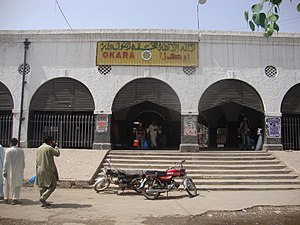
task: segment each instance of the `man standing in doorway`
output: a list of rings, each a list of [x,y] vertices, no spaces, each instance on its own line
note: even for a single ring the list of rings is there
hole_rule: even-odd
[[[151,123],[153,124],[150,124],[149,128],[151,141],[151,146],[152,148],[157,149],[157,139],[158,131],[159,129],[157,124],[155,120]]]
[[[51,205],[50,203],[46,202],[46,201],[54,191],[56,189],[57,181],[59,180],[58,176],[58,172],[54,161],[54,156],[58,157],[59,155],[60,157],[60,151],[56,148],[56,144],[51,136],[48,136],[44,138],[44,142],[38,149],[36,153],[36,174],[37,178],[36,182],[39,188],[40,192],[40,198],[41,206],[43,207],[47,207]]]
[[[20,195],[20,191],[23,181],[24,176],[23,176],[25,165],[25,159],[24,152],[22,148],[17,147],[18,141],[15,137],[10,141],[11,147],[7,149],[5,153],[3,169],[4,185],[4,203],[8,204],[9,195],[10,189],[12,192],[12,200],[11,204],[13,205],[22,204],[19,200]]]
[[[239,131],[242,137],[242,142],[244,151],[245,150],[249,150],[250,148],[250,123],[247,117],[244,117],[240,124]]]

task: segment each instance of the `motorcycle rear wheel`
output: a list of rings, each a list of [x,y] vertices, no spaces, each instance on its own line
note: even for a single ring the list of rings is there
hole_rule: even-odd
[[[147,180],[144,185],[144,188],[142,189],[142,193],[146,198],[150,200],[154,200],[158,198],[160,194],[160,192],[156,191],[158,192],[151,192],[151,191],[153,188],[153,184],[154,180]]]
[[[192,179],[190,178],[186,178],[184,181],[184,187],[186,191],[189,195],[190,197],[194,197],[197,196],[197,189]]]
[[[140,193],[138,194],[142,193],[142,190],[139,188],[140,184],[140,179],[135,179],[133,180],[132,181],[132,189],[138,193]]]
[[[105,177],[101,178],[103,179],[99,179],[95,182],[94,186],[94,190],[98,193],[102,191],[103,191],[108,188],[110,184],[110,180]]]

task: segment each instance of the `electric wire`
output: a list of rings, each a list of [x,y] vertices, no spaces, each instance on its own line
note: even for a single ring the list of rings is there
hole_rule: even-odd
[[[59,4],[58,1],[59,0],[55,0],[56,3],[60,11],[66,22],[71,30],[73,30],[65,15],[62,10],[62,9]]]

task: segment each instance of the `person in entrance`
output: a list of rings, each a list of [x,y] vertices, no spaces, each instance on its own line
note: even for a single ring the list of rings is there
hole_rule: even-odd
[[[250,148],[250,123],[247,117],[244,117],[240,124],[239,129],[238,128],[240,135],[241,133],[242,141],[242,148],[245,150],[249,150]]]
[[[144,126],[143,128],[143,123],[141,122],[139,122],[138,128],[136,130],[136,140],[138,140],[138,148],[140,149],[144,149],[144,142],[145,136],[146,134]]]
[[[159,128],[155,120],[150,124],[149,128],[151,143],[151,148],[156,149],[157,149],[157,137]]]

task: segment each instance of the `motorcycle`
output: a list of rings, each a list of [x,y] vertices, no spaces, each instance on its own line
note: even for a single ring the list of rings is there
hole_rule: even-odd
[[[137,193],[141,193],[141,189],[139,189],[140,183],[142,179],[142,177],[143,171],[137,170],[136,171],[130,170],[124,170],[116,168],[115,168],[111,165],[110,160],[105,160],[108,162],[108,166],[105,166],[94,184],[94,190],[98,193],[107,189],[110,185],[112,183],[116,185],[120,188],[121,192],[120,194],[123,193],[125,189],[131,189],[137,192]]]
[[[171,167],[164,171],[160,171],[152,170],[144,171],[143,179],[139,188],[142,189],[142,194],[148,199],[153,200],[158,198],[161,193],[177,190],[179,189],[180,183],[176,182],[174,178],[182,178],[182,181],[184,189],[189,195],[191,197],[195,197],[197,194],[197,189],[192,179],[186,175],[186,171],[183,165],[183,163],[186,161],[184,160],[179,163],[179,167]]]

